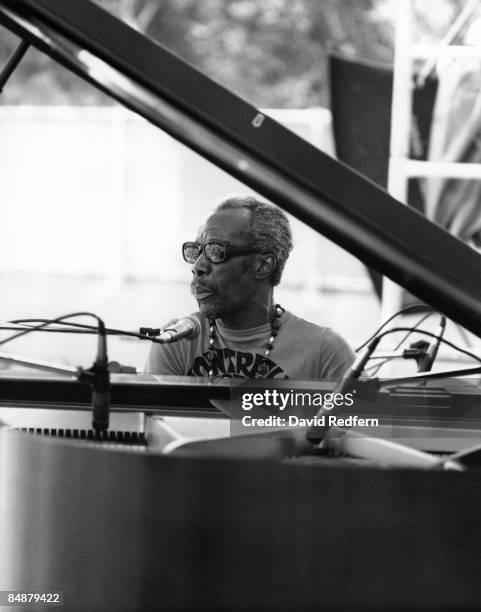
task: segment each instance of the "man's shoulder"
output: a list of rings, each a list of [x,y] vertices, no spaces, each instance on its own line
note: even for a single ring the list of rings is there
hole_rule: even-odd
[[[283,317],[285,326],[286,328],[295,329],[295,331],[312,339],[321,339],[327,337],[339,335],[329,327],[316,324],[299,317],[291,312],[286,310]],[[283,323],[281,319],[281,328]]]
[[[352,349],[344,338],[337,332],[328,326],[323,326],[310,322],[287,311],[285,313],[285,330],[294,335],[299,343],[306,343],[306,345],[316,345],[320,346],[322,352],[335,352],[339,350],[352,355]]]

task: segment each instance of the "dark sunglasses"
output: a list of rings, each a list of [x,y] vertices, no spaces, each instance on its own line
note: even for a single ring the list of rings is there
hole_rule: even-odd
[[[214,240],[208,240],[202,245],[196,242],[185,242],[182,246],[182,254],[185,261],[190,264],[194,264],[203,251],[204,255],[208,262],[215,264],[223,263],[231,257],[255,253],[255,250],[232,246],[228,241]]]

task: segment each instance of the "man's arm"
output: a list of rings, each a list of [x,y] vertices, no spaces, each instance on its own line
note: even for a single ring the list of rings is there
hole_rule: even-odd
[[[160,344],[152,343],[149,352],[144,369],[144,373],[158,374],[163,375],[185,375],[185,364],[182,363],[181,355],[178,344]]]
[[[326,379],[337,380],[341,378],[351,365],[355,358],[354,352],[344,339],[338,334],[330,328],[325,328],[323,332],[321,343],[321,348],[320,371],[319,375],[320,379]]]

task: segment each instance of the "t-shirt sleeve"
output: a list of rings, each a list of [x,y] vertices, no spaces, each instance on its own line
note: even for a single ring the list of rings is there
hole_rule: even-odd
[[[180,357],[178,344],[158,344],[152,343],[147,358],[144,369],[144,373],[167,375],[179,375],[181,376],[185,374],[184,368]]]
[[[324,328],[321,342],[321,348],[320,371],[319,375],[321,379],[328,379],[337,380],[344,374],[353,363],[355,356],[351,348],[343,338],[330,328]]]

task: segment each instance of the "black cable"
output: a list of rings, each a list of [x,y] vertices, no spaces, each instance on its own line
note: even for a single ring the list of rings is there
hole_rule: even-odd
[[[453,343],[433,333],[426,330],[417,329],[415,333],[420,333],[439,340],[457,351],[466,355],[481,363],[481,358],[473,353],[459,347]],[[384,332],[378,336],[379,340],[386,335],[397,332],[404,331],[409,331],[413,328],[403,327],[398,327],[396,328],[392,328]]]
[[[50,328],[46,327],[45,328],[37,329],[35,331],[55,333],[85,334],[94,335],[98,333],[97,328],[93,327],[90,329],[77,329],[70,327],[54,327]],[[26,329],[34,331],[34,326],[30,325],[2,324],[4,325],[0,325],[0,330],[5,331],[9,330],[12,331],[26,330]]]
[[[141,339],[151,339],[150,337],[139,333],[110,328],[106,328],[105,332],[109,335],[122,335],[135,337]],[[81,329],[85,329],[85,333],[97,333],[97,327],[85,324],[71,322],[67,322],[62,320],[57,320],[54,322],[67,326],[76,327]],[[36,322],[49,323],[51,320],[39,318],[37,319],[18,319],[10,321],[9,323],[16,324],[27,324]],[[67,334],[68,330],[53,329],[54,330],[41,329],[41,331],[61,331]],[[83,333],[78,331],[75,333]]]
[[[418,327],[427,319],[435,313],[433,311],[426,314],[412,327],[410,332],[406,333],[404,337],[400,341],[393,349],[395,351],[399,349],[409,337],[412,333],[416,332]],[[388,357],[382,361],[371,368],[369,368],[369,373],[366,368],[366,373],[371,377],[375,376],[381,367],[396,357]]]
[[[98,328],[97,326],[98,333],[104,332],[104,325],[102,319],[93,313],[87,312],[78,312],[61,316],[54,319],[48,320],[44,322],[39,325],[28,328],[30,329],[23,330],[7,338],[0,341],[0,345],[6,344],[8,342],[12,340],[32,332],[43,328],[48,325],[53,323],[57,323],[62,320],[79,316],[87,316],[92,317],[96,319],[98,323]]]
[[[52,321],[50,319],[42,318],[30,318],[26,319],[16,319],[8,322],[10,323],[15,324],[45,323]],[[69,326],[87,329],[92,330],[97,330],[97,326],[90,325],[73,322],[64,322],[60,320],[56,322]]]
[[[373,338],[377,336],[382,329],[395,318],[400,315],[409,312],[415,312],[420,309],[423,310],[427,309],[433,312],[437,312],[432,308],[427,306],[421,305],[411,305],[413,306],[408,306],[399,310],[386,320],[381,325],[365,342],[355,349],[355,352],[357,352],[366,346]]]

